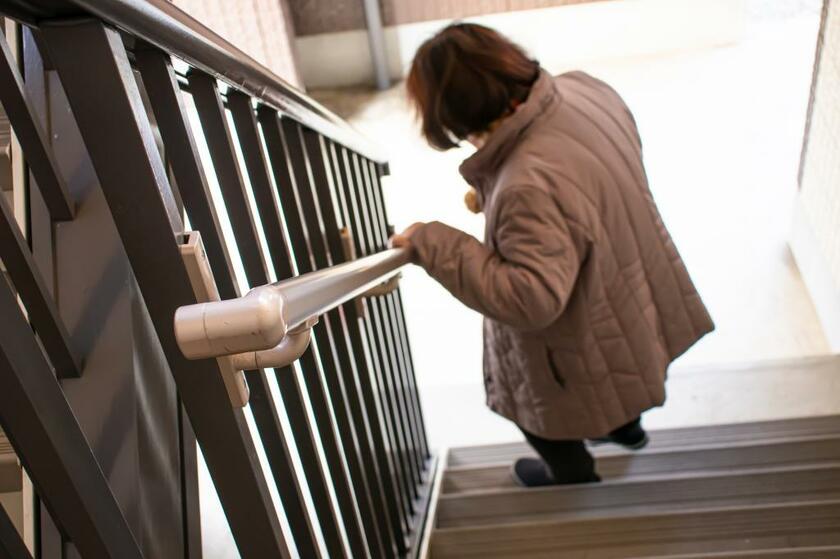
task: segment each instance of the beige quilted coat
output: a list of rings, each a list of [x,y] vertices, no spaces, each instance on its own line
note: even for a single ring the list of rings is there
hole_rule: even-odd
[[[487,144],[461,165],[462,176],[477,189],[486,218],[485,243],[436,221],[419,228],[411,238],[420,265],[464,304],[484,314],[484,374],[488,407],[532,433],[548,439],[577,439],[601,436],[665,402],[665,381],[668,364],[715,327],[659,215],[646,180],[639,136],[632,115],[614,89],[580,71],[553,78],[543,71],[526,101],[489,136]]]

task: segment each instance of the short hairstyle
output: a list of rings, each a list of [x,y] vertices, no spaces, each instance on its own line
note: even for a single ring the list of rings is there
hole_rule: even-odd
[[[469,135],[486,132],[491,124],[512,109],[514,102],[524,102],[539,73],[539,63],[528,57],[522,48],[494,30],[477,24],[457,23],[448,26],[422,44],[415,55],[406,83],[408,96],[417,111],[422,124],[422,133],[431,146],[442,151],[455,147]]]

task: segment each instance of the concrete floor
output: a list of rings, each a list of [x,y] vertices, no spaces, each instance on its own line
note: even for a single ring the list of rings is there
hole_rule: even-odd
[[[779,369],[760,376],[719,373],[720,364],[786,359],[824,354],[830,351],[787,245],[818,21],[817,2],[784,3],[753,0],[742,41],[724,46],[631,59],[589,62],[579,67],[609,82],[626,98],[640,126],[651,186],[667,224],[718,327],[674,365],[669,404],[645,416],[649,426],[670,426],[823,413],[840,412],[840,373],[830,367],[795,380]],[[410,269],[403,282],[411,336],[430,437],[436,447],[504,441],[520,437],[513,426],[485,409],[481,377],[481,318],[458,303],[420,270]],[[385,183],[389,216],[398,229],[416,221],[441,220],[480,237],[484,221],[464,210],[461,200],[467,187],[457,172],[457,166],[472,150],[466,147],[441,154],[424,145],[399,84],[381,93],[359,90],[315,91],[314,96],[350,121],[365,134],[379,141],[390,154],[392,174]],[[744,394],[739,405],[713,410],[714,401],[733,393]],[[787,396],[794,381],[797,393],[807,395],[794,403]],[[555,74],[570,68],[548,68]]]

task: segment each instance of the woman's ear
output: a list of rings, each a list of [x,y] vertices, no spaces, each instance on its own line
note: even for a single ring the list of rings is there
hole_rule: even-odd
[[[477,134],[471,134],[466,137],[466,139],[471,145],[477,149],[481,149],[485,143],[486,137],[486,133],[481,133]]]

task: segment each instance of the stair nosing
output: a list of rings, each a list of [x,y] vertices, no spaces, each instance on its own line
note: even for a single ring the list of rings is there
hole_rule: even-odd
[[[682,446],[693,446],[692,440],[700,440],[700,444],[721,444],[738,442],[746,440],[761,441],[783,438],[835,434],[840,431],[840,414],[829,414],[817,416],[753,422],[744,422],[659,429],[651,430],[652,444],[648,451],[669,446],[656,446],[657,439],[686,441]],[[534,454],[524,441],[509,441],[509,442],[484,445],[454,447],[449,449],[449,457],[448,468],[478,466],[498,461],[500,456],[508,459],[516,454],[527,452]],[[718,440],[712,440],[715,435]],[[666,441],[665,445],[672,444]]]
[[[552,493],[559,493],[597,487],[624,487],[635,484],[647,484],[664,481],[716,479],[727,477],[745,477],[759,474],[805,472],[817,470],[837,470],[840,474],[840,460],[810,464],[806,463],[792,465],[760,467],[751,467],[732,471],[688,472],[681,472],[652,476],[652,479],[640,479],[636,478],[624,479],[619,478],[607,480],[594,484],[570,485],[561,485],[533,488],[510,487],[460,492],[456,494],[441,494],[440,501],[462,499],[466,497],[518,495],[523,494],[538,495]]]
[[[835,441],[840,443],[840,434],[819,434],[806,436],[784,437],[767,439],[734,441],[717,444],[709,444],[651,448],[636,451],[625,449],[620,447],[613,451],[602,453],[594,452],[595,459],[602,458],[612,458],[630,456],[648,456],[652,457],[671,454],[694,452],[703,452],[719,450],[737,450],[741,449],[748,450],[752,448],[774,445],[815,442],[830,442]],[[511,466],[509,460],[471,465],[457,465],[448,467],[445,473],[458,473]]]
[[[711,508],[752,504],[769,505],[774,502],[787,503],[802,501],[828,502],[840,498],[840,467],[835,463],[830,465],[786,467],[698,476],[694,475],[633,481],[565,486],[543,489],[520,489],[520,491],[480,492],[467,497],[455,495],[440,498],[437,528],[473,526],[479,527],[499,523],[526,525],[542,521],[570,521],[585,518],[628,517],[649,510],[677,513],[694,508]]]
[[[550,529],[561,525],[566,528],[571,529],[581,526],[615,522],[617,520],[627,520],[631,518],[639,522],[660,520],[680,516],[706,516],[731,513],[742,516],[758,512],[794,510],[812,508],[836,508],[840,516],[840,498],[824,500],[805,500],[787,503],[774,503],[751,505],[714,506],[685,509],[675,513],[664,511],[659,511],[648,514],[640,514],[629,516],[615,516],[589,517],[572,519],[535,521],[529,522],[528,526],[535,529]],[[506,529],[517,529],[521,527],[517,522],[499,522],[472,526],[447,527],[435,529],[435,533],[442,536],[465,535],[470,533],[495,532]]]
[[[699,553],[636,556],[629,559],[726,559],[734,557],[759,557],[759,558],[780,556],[791,553],[796,554],[832,552],[836,552],[835,557],[840,557],[840,545],[834,545],[832,546],[817,546],[781,548],[750,550],[727,551],[697,554]]]
[[[777,503],[752,505],[719,506],[701,507],[679,511],[676,515],[685,516],[732,512],[740,512],[745,513],[768,510],[793,509],[811,507],[827,507],[836,506],[840,510],[840,498],[825,500],[805,500],[788,503]],[[479,526],[440,528],[436,528],[436,532],[447,534],[457,532],[495,530],[503,528],[517,526],[516,522],[501,522],[490,524],[483,524]],[[559,524],[584,524],[606,522],[614,518],[609,516],[594,518],[590,517],[577,519],[534,521],[528,524],[537,527],[547,527]],[[658,519],[675,515],[664,511],[660,511],[648,514],[633,515],[633,518],[640,520]]]

